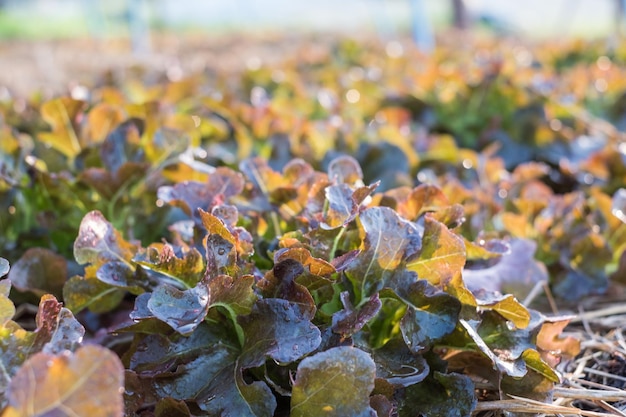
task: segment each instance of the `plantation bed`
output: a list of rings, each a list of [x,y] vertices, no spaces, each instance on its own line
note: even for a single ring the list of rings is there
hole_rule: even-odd
[[[189,39],[157,38],[153,52],[137,58],[118,42],[64,41],[36,47],[19,43],[1,46],[0,97],[0,257],[0,327],[0,405],[3,417],[28,415],[153,416],[364,416],[575,415],[594,416],[625,415],[626,343],[623,336],[626,229],[625,51],[606,42],[563,42],[532,45],[515,40],[475,39],[467,42],[450,34],[430,57],[420,53],[408,42],[318,37]]]

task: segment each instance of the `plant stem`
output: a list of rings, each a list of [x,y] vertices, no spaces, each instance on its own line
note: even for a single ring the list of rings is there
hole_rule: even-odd
[[[333,245],[331,249],[330,256],[330,260],[332,261],[335,257],[335,255],[339,245],[339,242],[343,236],[345,232],[346,228],[345,226],[342,226],[339,232],[335,238],[333,242]]]

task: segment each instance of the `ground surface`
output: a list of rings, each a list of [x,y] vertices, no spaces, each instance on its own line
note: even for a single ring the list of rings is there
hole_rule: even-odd
[[[298,51],[298,43],[293,39],[269,35],[260,35],[253,38],[246,37],[244,43],[239,35],[198,35],[186,37],[184,41],[174,36],[158,36],[153,38],[151,52],[134,55],[127,40],[89,40],[7,41],[0,42],[0,86],[7,92],[21,96],[37,92],[49,95],[67,92],[77,84],[92,86],[108,71],[121,72],[136,66],[146,68],[155,73],[167,73],[170,78],[175,79],[187,74],[210,69],[217,70],[240,69],[245,65],[257,65],[262,61],[269,61],[282,59]],[[307,53],[315,53],[309,48]]]

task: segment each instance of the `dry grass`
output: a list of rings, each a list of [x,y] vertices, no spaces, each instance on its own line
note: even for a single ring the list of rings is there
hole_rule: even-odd
[[[614,301],[587,312],[580,306],[580,312],[571,322],[566,330],[568,335],[573,335],[581,341],[581,352],[577,357],[559,365],[558,369],[562,375],[562,382],[553,388],[551,403],[544,403],[530,399],[512,396],[508,399],[480,401],[473,414],[483,417],[505,416],[507,413],[546,416],[586,416],[593,417],[626,416],[626,339],[623,332],[626,327],[626,303]]]

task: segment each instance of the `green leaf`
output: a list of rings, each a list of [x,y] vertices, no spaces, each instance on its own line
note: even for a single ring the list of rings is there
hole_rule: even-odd
[[[209,307],[220,306],[225,307],[235,315],[245,315],[250,313],[254,304],[258,298],[253,289],[255,280],[253,275],[246,275],[236,278],[226,275],[219,275],[214,278],[211,278],[208,282],[210,297],[210,303]]]
[[[488,308],[497,312],[505,318],[513,323],[517,328],[524,329],[529,325],[531,319],[531,315],[527,308],[517,301],[515,297],[511,295],[507,295],[503,296],[482,296],[477,298],[478,305],[482,308]]]
[[[396,293],[408,306],[407,310],[400,323],[402,334],[407,345],[413,353],[420,353],[430,348],[434,342],[451,333],[456,327],[461,309],[461,302],[452,296],[436,288],[423,279],[409,284],[400,282],[393,287]]]
[[[536,348],[535,341],[545,319],[542,315],[534,311],[530,311],[531,317],[529,325],[523,329],[510,328],[507,320],[494,311],[487,311],[482,314],[482,321],[473,321],[460,320],[461,325],[465,330],[470,339],[477,349],[490,359],[495,369],[512,377],[523,377],[527,371],[527,366],[522,356],[527,350]]]
[[[502,393],[511,396],[521,397],[545,403],[549,403],[554,400],[553,391],[555,383],[554,377],[558,381],[559,379],[557,375],[545,368],[548,374],[552,373],[551,377],[549,378],[541,373],[536,371],[529,365],[528,373],[521,378],[515,378],[505,375],[501,379],[500,385]],[[546,367],[545,363],[542,367]]]
[[[268,357],[280,363],[290,363],[315,350],[321,343],[321,332],[311,321],[312,315],[298,304],[280,299],[263,299],[256,302],[248,316],[239,316],[238,321],[244,332],[245,341],[239,363],[241,367],[246,368],[261,366]]]
[[[586,295],[601,293],[606,290],[608,283],[608,276],[606,272],[606,267],[612,260],[612,252],[605,239],[598,233],[592,230],[571,237],[566,248],[560,256],[566,260],[565,270],[561,277],[557,278],[552,290],[558,295],[571,300],[577,300]]]
[[[136,263],[153,271],[166,276],[172,278],[190,288],[196,285],[201,279],[205,270],[205,265],[202,256],[198,250],[193,248],[182,252],[180,257],[177,255],[173,246],[166,243],[155,243],[146,248],[145,252],[137,253],[132,260]]]
[[[383,379],[388,383],[395,387],[406,387],[420,382],[428,376],[430,371],[430,367],[422,355],[416,355],[408,349],[405,342],[399,338],[394,338],[387,343],[381,348],[377,349],[372,352],[372,356],[376,364],[377,371],[376,376]]]
[[[124,368],[118,357],[110,351],[96,345],[88,345],[77,350],[75,354],[63,353],[57,356],[44,353],[39,353],[27,360],[10,382],[7,393],[10,407],[21,416],[68,415],[75,415],[101,417],[124,416],[124,411],[122,395],[124,384]]]
[[[538,351],[534,349],[528,349],[523,353],[522,357],[526,363],[529,369],[531,369],[545,378],[552,382],[557,383],[561,382],[561,379],[554,369],[544,361]]]
[[[2,279],[0,282],[0,325],[4,325],[8,321],[12,319],[15,313],[15,306],[13,302],[9,299],[9,295],[11,287],[11,281],[8,279]]]
[[[191,411],[184,401],[178,401],[170,397],[167,397],[162,399],[156,404],[155,409],[155,417],[192,417]]]
[[[46,293],[51,293],[60,296],[62,291],[63,286],[67,279],[67,262],[65,258],[46,248],[31,248],[25,252],[13,266],[10,271],[8,277],[16,288],[22,291],[30,291],[40,296]]]
[[[415,271],[421,279],[425,279],[435,286],[444,286],[453,279],[454,275],[460,272],[465,264],[466,259],[464,242],[460,237],[449,231],[447,227],[443,224],[426,215],[425,220],[425,228],[422,243],[422,249],[418,256],[408,262],[406,266],[409,270]]]
[[[371,417],[375,416],[375,412],[370,406],[369,396],[374,388],[374,381],[376,374],[376,368],[373,360],[367,353],[352,347],[336,347],[304,359],[299,365],[297,370],[291,398],[291,417],[320,416],[336,416]]]
[[[249,384],[244,381],[240,370],[229,367],[224,367],[226,361],[220,360],[210,364],[221,370],[202,392],[202,396],[198,403],[200,408],[212,415],[217,415],[225,417],[272,417],[277,406],[276,399],[269,387],[264,382],[256,381]],[[205,378],[205,374],[197,377]]]
[[[497,371],[513,377],[523,377],[526,373],[527,370],[524,362],[517,358],[507,358],[506,351],[504,353],[501,357],[495,353],[493,351],[485,342],[475,329],[478,325],[477,323],[460,320],[461,324],[473,342],[477,349],[477,350],[481,352],[491,361],[492,365]]]
[[[161,335],[150,335],[144,338],[137,344],[130,362],[130,367],[138,372],[147,392],[153,391],[158,398],[172,397],[177,400],[196,401],[199,407],[210,415],[256,417],[271,417],[276,409],[276,400],[265,383],[257,381],[247,385],[244,381],[237,363],[240,351],[233,341],[217,327],[202,323],[188,338],[177,334],[167,338]]]
[[[63,288],[63,299],[70,310],[77,313],[86,308],[95,313],[101,313],[110,311],[116,307],[121,301],[125,294],[125,291],[107,284],[94,277],[88,277],[74,276],[67,281]]]
[[[23,363],[28,359],[30,355],[38,352],[30,350],[33,344],[36,336],[33,332],[28,332],[22,329],[14,321],[9,321],[4,323],[0,329],[0,407],[6,406],[8,401],[7,393],[7,389],[13,377]]]
[[[356,156],[363,168],[363,177],[366,182],[370,182],[377,181],[380,185],[382,190],[388,190],[392,188],[411,184],[412,182],[410,173],[411,169],[410,162],[417,163],[418,157],[414,146],[401,135],[397,137],[390,136],[383,138],[387,141],[382,141],[378,140],[371,143],[361,143]],[[397,144],[389,143],[393,141]]]
[[[134,346],[128,367],[142,377],[155,377],[173,371],[180,365],[188,363],[198,357],[209,354],[213,346],[223,346],[234,352],[238,351],[237,347],[229,345],[227,335],[221,333],[215,328],[211,328],[206,324],[201,324],[194,332],[187,336],[175,333],[168,337],[161,334],[153,334],[142,337]],[[185,395],[175,397],[179,399],[187,399],[194,398],[199,389],[192,391]],[[178,387],[178,393],[183,391]],[[175,382],[170,381],[168,386]]]
[[[399,400],[398,413],[399,417],[412,417],[417,415],[428,416],[470,417],[477,403],[474,393],[474,384],[468,376],[451,373],[447,374],[435,371],[432,376],[417,384],[407,387],[403,397]]]

